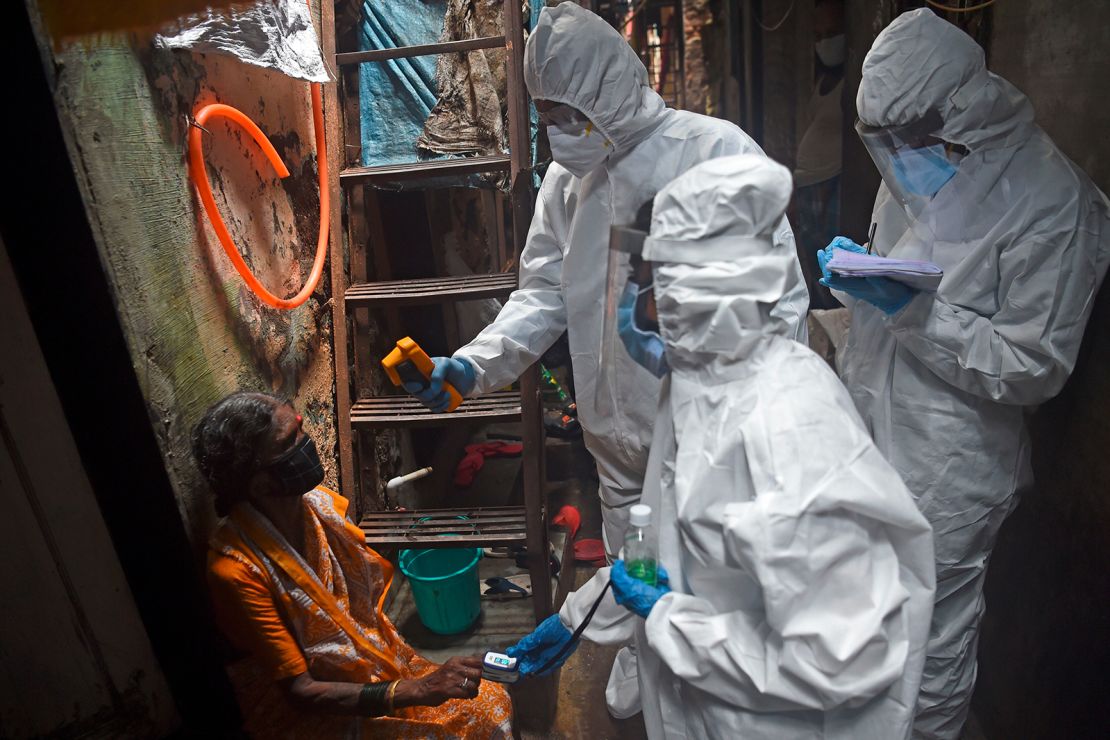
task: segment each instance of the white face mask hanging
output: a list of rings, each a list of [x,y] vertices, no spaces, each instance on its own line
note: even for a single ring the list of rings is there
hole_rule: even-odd
[[[598,131],[593,126],[591,122],[587,121],[573,126],[562,126],[550,125],[546,127],[553,159],[577,177],[581,178],[605,163],[613,151],[612,144]]]
[[[836,67],[844,64],[846,57],[846,37],[843,33],[838,35],[823,39],[815,43],[815,52],[821,63],[827,67]]]

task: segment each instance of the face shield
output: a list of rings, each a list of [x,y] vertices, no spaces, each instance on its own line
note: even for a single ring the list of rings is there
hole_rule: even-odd
[[[856,130],[890,191],[911,217],[917,218],[934,197],[956,174],[957,168],[947,144],[936,136],[944,123],[937,111],[930,111],[922,120],[902,126],[870,127],[857,120]]]
[[[642,372],[646,372],[659,379],[668,372],[663,341],[659,333],[652,279],[652,264],[641,259],[642,247],[648,232],[629,226],[611,226],[599,375],[595,400],[600,414],[607,415],[618,400],[636,392],[631,388],[622,393],[621,384],[643,384]]]
[[[573,132],[576,128],[589,123],[588,118],[578,110],[566,104],[556,104],[545,110],[537,110],[537,116],[541,125],[548,127],[556,127],[567,132]]]

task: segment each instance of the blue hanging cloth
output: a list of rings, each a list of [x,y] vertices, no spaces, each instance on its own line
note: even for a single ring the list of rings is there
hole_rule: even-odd
[[[425,122],[438,100],[435,72],[437,59],[435,55],[362,63],[359,70],[361,149],[361,164],[368,167],[447,158],[417,149],[416,143],[423,131]],[[375,50],[434,43],[441,39],[448,0],[391,0],[387,2],[363,0],[359,31],[360,50]],[[534,109],[530,106],[530,135],[533,163],[538,124]],[[536,21],[544,0],[531,0],[530,28]]]

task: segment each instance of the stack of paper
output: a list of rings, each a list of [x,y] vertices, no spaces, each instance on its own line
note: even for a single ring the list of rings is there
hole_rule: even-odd
[[[918,290],[935,292],[943,277],[943,270],[935,264],[927,261],[894,259],[870,254],[862,254],[845,250],[834,248],[832,258],[827,264],[828,269],[838,275],[846,277],[888,277]]]

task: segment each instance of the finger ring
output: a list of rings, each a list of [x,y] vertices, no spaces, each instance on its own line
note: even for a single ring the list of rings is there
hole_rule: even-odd
[[[464,677],[463,682],[462,680],[461,687],[462,689],[466,689],[468,687],[469,683],[469,679],[468,677]]]

